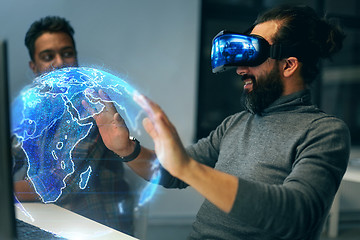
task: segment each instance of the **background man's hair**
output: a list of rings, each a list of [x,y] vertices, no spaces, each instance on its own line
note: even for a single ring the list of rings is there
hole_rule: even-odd
[[[64,18],[56,16],[47,16],[39,20],[34,22],[30,27],[26,34],[25,39],[25,44],[28,50],[31,60],[34,61],[35,42],[37,38],[41,36],[43,33],[50,32],[50,33],[63,32],[69,35],[70,36],[74,46],[75,48],[75,42],[73,37],[74,33],[74,30],[68,21]]]

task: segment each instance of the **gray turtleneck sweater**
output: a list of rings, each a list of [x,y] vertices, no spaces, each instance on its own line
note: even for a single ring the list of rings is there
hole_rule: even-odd
[[[272,104],[260,115],[253,115],[247,112],[241,112],[227,118],[206,138],[200,140],[195,144],[187,148],[188,154],[196,160],[221,171],[238,177],[239,184],[236,198],[230,213],[225,213],[208,201],[204,201],[197,215],[189,239],[219,239],[230,240],[235,239],[258,240],[277,239],[318,239],[332,203],[334,197],[347,166],[350,149],[350,133],[344,122],[323,112],[311,104],[309,89],[290,95],[281,97]],[[162,177],[161,185],[170,188],[182,188],[188,185],[164,171]]]

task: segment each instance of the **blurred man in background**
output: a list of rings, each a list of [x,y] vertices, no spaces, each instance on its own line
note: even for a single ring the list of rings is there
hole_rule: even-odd
[[[74,173],[65,179],[66,186],[56,204],[67,209],[103,224],[128,234],[133,234],[133,197],[130,191],[128,183],[124,180],[124,172],[123,163],[119,161],[119,157],[105,147],[95,123],[88,135],[77,144],[71,153],[75,169]],[[29,66],[36,76],[64,67],[78,66],[76,46],[73,36],[75,31],[66,19],[55,16],[48,16],[33,23],[27,32],[25,38],[25,44],[29,52],[30,58]],[[39,197],[26,173],[28,166],[27,158],[20,144],[14,140],[13,154],[15,161],[15,190],[17,198],[21,201],[39,201]],[[91,165],[92,173],[88,183],[85,189],[79,189],[79,183],[81,180],[80,174],[86,170]],[[61,132],[63,122],[59,121],[56,125],[57,129],[52,129],[53,136],[47,136],[53,139]],[[43,151],[50,151],[44,144],[44,138],[40,138],[37,144],[44,147]]]

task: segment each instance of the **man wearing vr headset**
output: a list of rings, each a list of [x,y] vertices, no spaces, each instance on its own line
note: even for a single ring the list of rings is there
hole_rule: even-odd
[[[321,18],[309,7],[279,7],[268,11],[259,16],[248,34],[236,34],[224,32],[215,37],[212,54],[214,72],[234,67],[244,82],[244,102],[247,110],[228,117],[207,137],[184,149],[175,128],[158,105],[141,95],[134,98],[147,111],[149,116],[143,123],[146,130],[155,142],[155,152],[142,147],[140,153],[133,156],[127,164],[147,180],[151,174],[153,161],[157,158],[161,164],[161,176],[160,184],[169,188],[183,188],[190,185],[206,198],[197,215],[188,239],[319,239],[325,221],[348,162],[350,143],[349,131],[344,122],[326,114],[311,104],[310,92],[307,87],[318,73],[318,65],[320,58],[328,58],[341,48],[343,37],[342,32]],[[129,132],[123,120],[111,104],[106,103],[107,110],[95,117],[106,146],[120,156],[129,156],[139,144],[129,140]],[[98,92],[102,98],[107,99],[106,93]],[[89,105],[83,102],[90,112]]]

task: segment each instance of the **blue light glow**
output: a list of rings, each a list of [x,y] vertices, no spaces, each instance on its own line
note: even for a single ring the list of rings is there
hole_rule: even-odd
[[[88,135],[93,126],[91,114],[82,106],[81,101],[86,99],[96,112],[94,114],[100,113],[104,107],[101,102],[90,102],[88,90],[95,91],[102,89],[107,93],[126,122],[131,132],[139,132],[138,124],[143,111],[133,99],[136,90],[121,78],[101,70],[85,67],[69,67],[50,72],[35,79],[34,84],[25,88],[13,102],[12,113],[12,132],[19,140],[28,162],[28,169],[27,174],[38,194],[44,203],[55,202],[61,195],[63,190],[66,186],[65,179],[74,173],[76,169],[72,157],[72,151],[77,144]],[[81,174],[81,178],[78,188],[83,189],[87,186],[92,170],[90,166]],[[142,204],[152,198],[156,188],[153,184],[149,184],[143,190],[144,199]]]
[[[152,167],[152,170],[155,172],[150,180],[150,183],[144,188],[140,196],[138,205],[141,206],[145,204],[149,201],[150,201],[154,194],[161,177],[160,171],[159,170],[160,164],[158,160],[159,159],[156,159]]]

